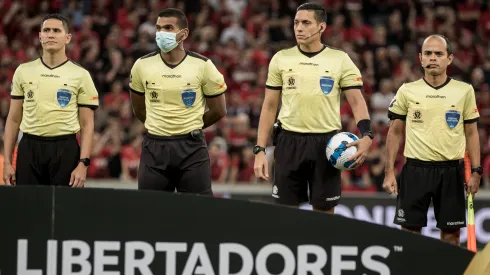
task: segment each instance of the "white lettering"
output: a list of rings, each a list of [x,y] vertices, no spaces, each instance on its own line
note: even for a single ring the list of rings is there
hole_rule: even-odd
[[[256,269],[257,275],[272,275],[267,268],[267,261],[268,257],[272,254],[278,254],[283,257],[285,265],[283,271],[279,274],[284,275],[293,275],[295,268],[295,258],[293,253],[287,246],[280,244],[269,244],[260,249],[256,257]]]
[[[311,275],[323,275],[322,269],[323,269],[327,262],[327,254],[325,250],[321,246],[315,245],[300,245],[298,247],[297,258],[298,256],[297,263],[297,269],[298,267],[297,274],[300,275],[309,275],[311,272]],[[316,261],[312,262],[308,262],[308,254],[312,254],[316,256]]]
[[[73,240],[74,241],[63,241],[62,264],[62,275],[88,275],[92,274],[92,267],[88,260],[90,253],[90,246],[86,242]],[[74,264],[80,266],[80,271],[74,272],[72,268]],[[80,251],[79,255],[75,256],[73,252],[75,249]]]
[[[153,261],[155,256],[155,252],[152,246],[145,242],[135,241],[125,243],[125,271],[124,275],[135,275],[135,269],[139,270],[138,274],[147,275],[153,275],[153,273],[149,267]],[[136,251],[143,251],[143,257],[139,259],[136,259]]]
[[[55,240],[48,240],[47,247],[47,269],[46,274],[49,275],[57,275],[57,246],[58,242]]]
[[[336,275],[341,275],[343,270],[356,270],[356,262],[352,261],[342,260],[342,256],[354,256],[358,255],[358,247],[354,246],[332,246],[331,260],[332,270],[331,274]]]
[[[344,205],[343,205],[340,204],[335,207],[335,214],[343,216],[349,218],[354,218],[354,217],[350,208]]]
[[[184,268],[183,275],[203,274],[206,275],[213,275],[215,274],[213,270],[211,262],[204,243],[195,243],[193,246],[188,259]],[[198,260],[202,264],[198,266]]]
[[[379,224],[395,228],[400,228],[400,226],[393,223],[395,216],[395,206],[383,206],[377,205],[373,206],[371,215],[369,208],[363,205],[356,205],[351,208],[341,204],[338,204],[335,209],[335,214],[350,218]],[[485,230],[484,223],[490,219],[490,207],[487,207],[476,210],[475,211],[475,228],[477,241],[484,244],[490,242],[490,232]],[[437,221],[436,221],[433,207],[430,207],[427,214],[427,226],[422,228],[422,235],[433,238],[438,239],[440,238],[440,231],[437,227]],[[466,228],[461,228],[460,242],[462,243],[467,241],[467,235]],[[303,204],[300,209],[311,210],[311,205],[307,204]],[[462,220],[455,222],[449,222],[449,225],[463,224]],[[405,221],[405,219],[397,217],[397,219],[401,222]],[[383,218],[381,212],[384,212],[384,221]],[[384,211],[379,210],[384,208]]]
[[[386,259],[389,255],[390,254],[390,250],[384,247],[380,246],[371,246],[364,250],[361,257],[361,261],[364,267],[371,270],[371,271],[378,272],[379,275],[391,275],[389,267],[385,264],[379,261],[373,260],[372,256],[380,256]]]
[[[17,275],[43,275],[42,270],[28,270],[28,240],[24,239],[20,239],[17,243]]]
[[[176,273],[176,253],[179,252],[186,252],[187,250],[187,244],[185,243],[175,243],[161,242],[157,242],[156,245],[156,251],[159,252],[166,252],[166,270],[164,274],[169,275],[175,275]]]
[[[336,196],[332,197],[326,198],[326,201],[335,201],[340,199],[340,196]]]
[[[96,241],[94,247],[94,273],[102,275],[118,275],[121,273],[118,271],[105,271],[105,265],[118,265],[118,256],[109,256],[104,253],[107,251],[120,251],[120,242],[116,241]]]
[[[187,252],[187,243],[156,243],[155,248],[149,243],[141,241],[133,241],[124,243],[124,255],[122,259],[115,255],[111,255],[110,251],[117,252],[121,250],[121,243],[116,241],[95,241],[92,252],[90,245],[84,241],[70,240],[62,242],[62,253],[58,256],[58,240],[47,240],[46,275],[58,275],[58,258],[62,260],[61,265],[61,275],[86,275],[90,274],[113,275],[134,275],[138,274],[145,275],[161,274],[175,275],[177,271],[177,252]],[[274,274],[287,275],[318,275],[323,274],[328,260],[327,252],[324,247],[312,244],[300,245],[296,247],[297,259],[289,247],[276,243],[266,245],[259,250],[255,258],[251,251],[244,245],[237,243],[225,243],[219,244],[219,265],[213,267],[205,243],[194,243],[183,268],[179,274],[188,275],[249,275],[255,271],[257,275],[272,275],[268,268],[268,259],[273,254],[277,254],[285,261],[281,271]],[[358,246],[331,246],[331,274],[340,274],[344,271],[353,270],[362,267],[382,275],[390,275],[390,269],[385,263],[375,257],[386,259],[390,254],[390,249],[380,246],[371,246],[362,251],[361,260],[356,257],[360,252]],[[44,275],[44,269],[28,269],[28,240],[18,240],[18,255],[17,263],[18,271],[17,275]],[[166,252],[165,272],[150,269],[155,259],[155,252]],[[240,256],[241,264],[230,265],[231,253]],[[108,266],[112,266],[114,271],[107,271]],[[120,267],[122,260],[124,261],[124,268]],[[93,264],[88,259],[93,259]],[[218,274],[213,268],[217,268]]]
[[[383,224],[384,208],[383,206],[374,206],[372,210],[373,214],[373,216],[370,215],[369,211],[365,206],[359,205],[354,208],[354,214],[357,219],[366,221],[378,224]]]
[[[253,269],[254,261],[253,256],[251,252],[248,248],[243,245],[236,243],[226,243],[220,244],[219,269],[219,275],[248,275],[252,273]],[[231,252],[232,253],[239,255],[242,260],[242,266],[240,270],[236,273],[230,274],[230,256]]]

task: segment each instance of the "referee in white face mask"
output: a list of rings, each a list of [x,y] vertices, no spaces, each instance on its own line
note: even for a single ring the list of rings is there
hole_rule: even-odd
[[[161,11],[156,23],[156,41],[160,50],[139,58],[132,67],[130,79],[131,101],[135,115],[144,124],[148,132],[143,141],[138,180],[138,188],[173,192],[186,192],[199,194],[212,195],[210,161],[202,129],[215,123],[226,115],[225,92],[227,87],[222,74],[216,68],[210,59],[185,49],[183,43],[189,34],[188,24],[185,14],[177,9],[170,8]]]

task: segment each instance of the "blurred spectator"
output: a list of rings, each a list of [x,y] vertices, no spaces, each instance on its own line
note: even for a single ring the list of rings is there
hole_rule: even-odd
[[[379,122],[389,124],[388,113],[387,111],[389,106],[395,95],[393,91],[393,86],[391,80],[385,78],[380,81],[380,85],[379,92],[373,94],[371,98],[371,119],[373,123],[379,123]]]
[[[230,165],[230,161],[229,156],[227,152],[227,147],[226,140],[217,136],[209,145],[209,151],[211,166],[211,178],[213,182],[218,183],[226,183],[228,180],[229,171]]]
[[[139,161],[141,153],[141,145],[143,140],[143,136],[141,134],[137,134],[130,142],[130,143],[122,147],[121,152],[121,180],[126,181],[137,180],[138,174]]]

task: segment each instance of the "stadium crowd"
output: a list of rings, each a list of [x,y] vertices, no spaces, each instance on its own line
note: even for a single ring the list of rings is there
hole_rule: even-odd
[[[2,135],[9,107],[11,78],[18,64],[39,58],[40,48],[38,34],[42,18],[46,13],[59,12],[67,17],[71,23],[72,41],[67,48],[69,58],[80,64],[90,72],[99,91],[100,105],[96,112],[96,132],[91,164],[87,176],[92,179],[113,178],[131,181],[136,179],[144,127],[133,115],[129,95],[129,72],[136,59],[157,49],[155,41],[155,23],[161,8],[176,7],[186,11],[190,26],[190,36],[185,42],[186,48],[209,57],[223,74],[229,88],[226,92],[228,115],[218,123],[205,130],[212,164],[212,176],[215,183],[258,183],[253,172],[254,155],[250,149],[254,146],[270,57],[277,51],[295,44],[293,21],[296,7],[304,1],[290,0],[156,0],[100,0],[96,1],[56,0],[5,0],[0,2],[0,128]],[[446,35],[453,44],[454,60],[448,72],[451,77],[471,83],[475,89],[481,117],[479,122],[484,186],[490,188],[490,1],[466,0],[462,1],[360,0],[321,0],[327,11],[327,29],[323,34],[323,40],[327,45],[346,51],[362,72],[364,84],[363,93],[370,109],[375,137],[368,159],[364,165],[356,170],[343,172],[343,191],[380,191],[384,176],[384,161],[385,139],[388,127],[387,108],[401,83],[415,80],[423,76],[418,56],[422,39],[429,34],[438,33]],[[341,110],[344,131],[358,133],[349,104],[343,99]],[[396,165],[399,172],[404,162],[402,146]],[[267,155],[273,160],[273,148],[271,144]]]

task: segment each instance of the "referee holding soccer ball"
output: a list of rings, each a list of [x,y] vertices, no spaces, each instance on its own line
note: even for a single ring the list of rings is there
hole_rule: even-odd
[[[309,201],[314,210],[334,213],[334,207],[338,204],[341,194],[340,170],[334,168],[328,161],[326,154],[327,142],[341,129],[340,108],[340,95],[344,93],[352,109],[362,138],[349,144],[358,148],[357,153],[351,157],[356,160],[349,168],[361,166],[372,142],[369,116],[367,106],[361,93],[362,78],[359,70],[345,52],[329,47],[321,43],[321,34],[326,28],[325,18],[326,14],[322,6],[312,3],[306,3],[298,7],[294,22],[294,31],[298,45],[291,48],[282,50],[275,54],[270,62],[265,97],[260,118],[257,141],[254,151],[255,155],[254,173],[258,178],[269,179],[268,166],[265,147],[275,121],[280,99],[282,103],[274,136],[276,147],[274,152],[275,158],[275,180],[271,194],[279,204],[296,206]]]

